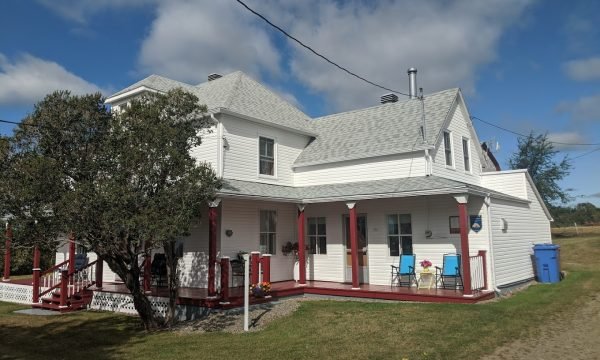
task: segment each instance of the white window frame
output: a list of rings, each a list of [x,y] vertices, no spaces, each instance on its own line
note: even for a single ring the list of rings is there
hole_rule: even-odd
[[[262,253],[267,254],[276,255],[277,243],[277,211],[273,209],[259,209],[259,248]],[[264,213],[268,212],[274,213],[274,221],[275,229],[263,229],[264,222],[262,218]],[[266,235],[266,242],[264,239],[264,235]],[[274,235],[271,237],[268,235]]]
[[[257,173],[259,178],[277,179],[277,140],[275,137],[259,134],[258,135],[258,140],[257,142],[258,152]],[[261,145],[260,147],[261,142],[261,138],[264,139],[273,141],[273,175],[267,174],[262,174],[261,171]]]
[[[443,139],[442,143],[443,147],[444,162],[446,167],[449,168],[455,168],[455,164],[453,144],[453,136],[452,131],[446,130],[443,133]],[[451,164],[448,164],[448,162],[446,150],[446,139],[445,135],[448,134],[449,143],[450,159]]]
[[[327,255],[327,224],[326,217],[308,217],[307,220],[307,234],[309,249],[310,254],[319,255]],[[310,228],[311,221],[316,221],[315,228],[316,232],[313,234],[311,234]],[[321,224],[325,226],[325,232],[321,234],[319,231],[319,225]],[[319,243],[324,240],[324,245],[325,251],[321,253],[321,247]],[[312,245],[314,239],[314,248]]]
[[[465,137],[463,137],[461,143],[463,155],[464,171],[467,173],[472,173],[472,163],[471,156],[470,143],[470,139]],[[466,144],[466,154],[465,151],[465,142]],[[468,170],[467,168],[468,165]]]
[[[396,257],[402,255],[402,243],[404,237],[410,237],[412,251],[414,255],[414,233],[412,217],[412,213],[397,213],[387,214],[385,218],[386,230],[386,235],[388,247],[388,255],[391,257]],[[411,220],[411,233],[402,233],[400,217],[404,215],[409,216]],[[398,222],[398,234],[390,234],[389,224],[388,222],[390,217],[395,217]],[[391,237],[398,237],[398,255],[392,255]]]

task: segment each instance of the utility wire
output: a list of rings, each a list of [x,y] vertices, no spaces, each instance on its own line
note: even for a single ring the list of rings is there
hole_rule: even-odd
[[[384,86],[369,80],[364,77],[359,75],[345,67],[337,63],[313,49],[313,48],[307,45],[300,40],[293,36],[283,29],[269,20],[264,16],[251,8],[241,0],[235,0],[240,4],[249,11],[280,32],[290,39],[294,41],[298,44],[330,64],[345,72],[350,75],[371,85],[390,92],[405,96],[410,97],[410,95]]]
[[[585,156],[593,153],[597,151],[600,151],[600,147],[595,149],[594,149],[585,153],[572,158],[570,159],[573,160],[574,160]]]

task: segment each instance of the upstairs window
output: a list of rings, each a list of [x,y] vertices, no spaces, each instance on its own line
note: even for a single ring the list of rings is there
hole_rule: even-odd
[[[471,170],[470,157],[470,151],[469,140],[464,138],[462,140],[463,155],[464,163],[464,168],[466,172],[470,172]]]
[[[263,175],[274,176],[275,161],[274,154],[274,141],[275,140],[263,137],[259,137],[259,174]]]
[[[446,131],[443,133],[444,147],[445,157],[445,161],[447,166],[453,166],[452,145],[451,137],[451,133]]]
[[[412,228],[411,215],[409,214],[394,214],[392,215],[388,215],[388,243],[390,256],[399,256],[402,254],[408,255],[413,254]]]
[[[276,211],[272,210],[260,210],[260,252],[264,254],[270,254],[274,255],[276,251],[276,235],[277,219],[277,215]]]
[[[327,254],[326,227],[326,217],[312,217],[308,219],[308,236],[310,247],[310,254]]]

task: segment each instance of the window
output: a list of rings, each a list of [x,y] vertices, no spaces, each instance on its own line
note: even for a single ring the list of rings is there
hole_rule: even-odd
[[[308,238],[310,246],[310,254],[327,254],[326,237],[326,217],[315,217],[313,218],[308,218]]]
[[[275,161],[274,154],[274,140],[269,138],[259,137],[259,174],[264,175],[274,176],[274,165]]]
[[[260,210],[260,253],[270,254],[274,255],[276,252],[276,233],[277,215],[276,211],[272,210]]]
[[[413,254],[412,239],[412,233],[411,214],[395,214],[393,215],[388,215],[388,239],[390,252],[390,256],[398,256],[401,254]]]
[[[462,142],[463,151],[464,167],[465,171],[470,172],[471,167],[470,160],[470,153],[469,140],[464,138],[463,137]]]
[[[444,146],[445,157],[446,165],[449,166],[453,166],[452,146],[451,139],[451,133],[449,132],[444,132],[443,134]]]
[[[450,234],[460,234],[460,230],[459,217],[457,216],[450,216],[449,219],[449,230]]]

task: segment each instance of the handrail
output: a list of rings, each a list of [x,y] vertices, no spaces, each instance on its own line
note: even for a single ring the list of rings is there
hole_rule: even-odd
[[[59,287],[61,286],[61,282],[59,282],[53,286],[42,292],[38,295],[40,297]]]
[[[40,276],[46,275],[47,274],[53,272],[59,268],[67,264],[68,264],[69,260],[66,260],[62,262],[58,264],[57,264],[41,273]]]
[[[89,263],[85,266],[77,270],[77,269],[72,272],[68,273],[68,275],[69,277],[90,267],[98,262],[98,260],[95,260]]]

